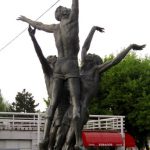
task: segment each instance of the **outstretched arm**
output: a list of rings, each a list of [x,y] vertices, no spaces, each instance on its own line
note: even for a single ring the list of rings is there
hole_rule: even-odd
[[[87,56],[87,51],[88,51],[91,44],[92,39],[94,34],[96,30],[100,32],[104,32],[104,28],[99,27],[97,26],[93,26],[90,31],[83,45],[81,53],[81,62],[84,63],[85,59],[86,54]]]
[[[46,32],[54,33],[55,30],[57,25],[55,24],[48,25],[41,23],[43,22],[34,21],[24,16],[21,16],[16,19],[19,20],[20,20],[27,23],[33,27],[37,29],[42,30]]]
[[[32,29],[31,26],[29,26],[28,31],[33,43],[36,53],[41,63],[43,70],[43,72],[49,76],[50,76],[51,73],[52,75],[52,70],[48,63],[48,62],[44,56],[40,47],[35,37],[35,33],[36,29]]]
[[[112,67],[120,62],[128,53],[131,49],[136,50],[141,50],[147,45],[142,45],[132,44],[129,46],[119,54],[118,55],[116,58],[109,62],[107,62],[103,64],[98,66],[99,72],[100,73],[101,73]]]

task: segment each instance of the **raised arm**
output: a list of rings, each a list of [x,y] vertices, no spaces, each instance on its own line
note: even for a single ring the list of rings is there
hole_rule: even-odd
[[[141,50],[147,45],[142,45],[132,44],[129,46],[119,54],[118,54],[116,58],[111,61],[110,61],[98,66],[99,73],[101,73],[112,67],[120,62],[128,53],[131,49],[136,50]]]
[[[70,21],[74,20],[78,20],[79,12],[79,4],[78,0],[72,0],[71,12],[70,17]]]
[[[37,29],[32,29],[29,25],[28,31],[32,41],[37,55],[41,63],[43,70],[44,73],[49,76],[52,74],[52,70],[48,62],[44,56],[40,47],[35,37],[35,30]]]
[[[92,39],[94,34],[96,30],[100,32],[104,32],[104,28],[99,27],[97,26],[93,26],[90,31],[82,47],[81,56],[81,62],[84,63],[85,59],[86,54],[87,56],[87,51],[88,51],[91,44]]]
[[[57,25],[55,24],[48,25],[46,24],[41,23],[43,22],[34,21],[24,16],[21,16],[16,19],[19,20],[20,20],[27,23],[31,26],[37,29],[45,31],[45,32],[54,33],[54,32],[56,29]]]

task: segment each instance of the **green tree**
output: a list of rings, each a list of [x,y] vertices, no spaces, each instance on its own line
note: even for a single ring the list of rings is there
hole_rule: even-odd
[[[46,99],[44,98],[43,100],[46,106],[46,108],[48,108],[51,102],[51,99],[49,97]]]
[[[26,89],[22,89],[24,90],[22,92],[18,92],[15,98],[15,102],[12,103],[12,105],[11,110],[15,112],[25,112],[32,113],[36,112],[35,108],[40,104],[35,104],[35,102],[34,98],[31,93],[27,92]]]
[[[9,105],[4,99],[1,93],[1,89],[0,91],[0,112],[4,112],[9,110]]]
[[[139,148],[144,146],[147,147],[147,137],[150,136],[150,80],[150,58],[146,57],[141,59],[136,56],[135,53],[131,53],[133,54],[128,55],[123,61],[114,67],[103,74],[99,87],[99,91],[97,97],[91,102],[90,109],[90,113],[93,114],[105,114],[124,115],[126,118],[125,123],[126,121],[126,129],[136,138],[137,142]],[[110,59],[111,59],[115,56],[111,55],[111,56],[105,58],[105,60]]]

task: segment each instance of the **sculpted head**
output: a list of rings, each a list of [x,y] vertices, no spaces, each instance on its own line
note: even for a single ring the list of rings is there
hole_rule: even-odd
[[[83,66],[81,67],[88,69],[89,69],[95,66],[95,65],[99,65],[103,63],[103,61],[100,56],[96,55],[97,54],[92,54],[88,53],[85,58],[85,61]]]
[[[55,12],[55,17],[57,21],[61,21],[62,18],[68,18],[70,14],[71,10],[71,9],[61,6],[57,7],[57,8]]]
[[[57,60],[57,59],[56,55],[51,55],[47,57],[47,60],[50,66],[53,67],[54,67],[55,63]]]
[[[94,65],[99,65],[103,63],[103,62],[100,56],[99,56],[95,54],[88,53],[85,58],[85,60],[88,64],[88,62],[91,63],[96,64]]]

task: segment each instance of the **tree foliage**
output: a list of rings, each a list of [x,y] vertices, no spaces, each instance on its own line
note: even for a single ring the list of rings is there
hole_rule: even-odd
[[[36,112],[35,108],[40,104],[35,104],[35,102],[34,98],[31,93],[27,92],[26,89],[22,89],[24,90],[22,92],[18,92],[15,98],[15,102],[12,103],[12,108],[11,106],[12,111],[17,112],[25,112],[32,113]]]
[[[0,112],[4,112],[9,110],[9,104],[6,102],[1,94],[1,89],[0,91]]]
[[[150,58],[146,57],[144,59],[140,59],[133,53],[129,55],[120,63],[106,72],[102,75],[101,80],[99,87],[99,91],[97,97],[92,100],[90,107],[90,113],[93,114],[106,114],[123,115],[127,118],[125,119],[126,125],[126,129],[136,138],[138,143],[137,143],[139,147],[142,147],[146,141],[147,138],[150,134]],[[105,60],[112,59],[115,57],[112,55],[110,56],[105,58]]]
[[[49,107],[51,103],[51,100],[48,96],[47,100],[45,97],[43,100],[46,106],[47,109]]]

